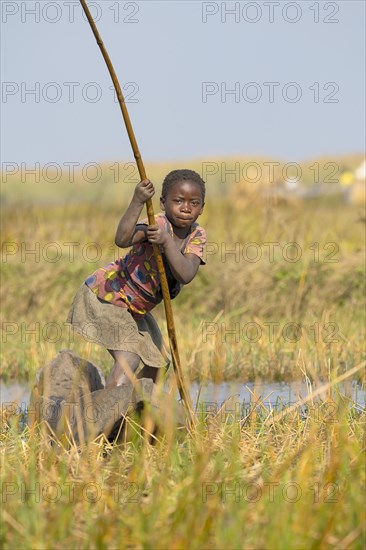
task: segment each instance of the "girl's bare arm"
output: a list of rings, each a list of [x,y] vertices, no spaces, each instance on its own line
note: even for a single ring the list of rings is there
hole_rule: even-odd
[[[184,255],[182,253],[178,248],[173,239],[162,227],[156,225],[147,227],[147,239],[152,243],[161,245],[168,261],[173,275],[177,281],[183,284],[188,284],[195,276],[200,265],[200,258],[194,254],[189,253]]]
[[[142,225],[136,227],[136,224],[143,208],[148,199],[151,199],[155,192],[153,184],[148,180],[143,180],[136,186],[133,197],[130,204],[120,220],[115,237],[115,244],[121,248],[126,248],[131,246],[146,239],[147,227]]]
[[[173,275],[177,281],[183,284],[188,284],[196,275],[200,265],[200,258],[194,254],[184,254],[179,250],[170,236],[169,235],[170,241],[163,248],[165,254],[170,266]]]

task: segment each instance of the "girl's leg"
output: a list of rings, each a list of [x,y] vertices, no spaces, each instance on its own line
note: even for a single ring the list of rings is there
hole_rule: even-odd
[[[148,366],[149,365],[144,365],[140,372],[139,372],[137,377],[138,379],[143,378],[151,378],[155,384],[160,369]]]
[[[130,352],[118,350],[108,350],[114,359],[115,362],[111,372],[108,377],[106,383],[106,388],[117,386],[130,382],[133,383],[136,379],[134,374],[138,367],[140,362],[140,358],[137,354]]]

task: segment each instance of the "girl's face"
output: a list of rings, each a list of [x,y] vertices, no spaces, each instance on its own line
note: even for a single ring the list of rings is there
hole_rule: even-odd
[[[165,212],[168,219],[172,224],[174,226],[180,228],[189,228],[190,225],[195,222],[199,215],[202,213],[204,204],[202,198],[201,190],[198,184],[188,180],[184,180],[175,182],[169,190],[165,198],[160,198],[160,206]]]

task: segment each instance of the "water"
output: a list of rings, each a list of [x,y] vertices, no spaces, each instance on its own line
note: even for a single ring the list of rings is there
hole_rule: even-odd
[[[292,405],[308,396],[310,389],[303,380],[287,383],[280,382],[276,383],[263,383],[256,385],[253,383],[237,383],[239,382],[215,384],[211,383],[202,386],[199,398],[199,403],[211,402],[222,404],[231,397],[233,401],[244,403],[256,402],[259,399],[266,405],[274,407],[276,405],[288,406]],[[365,407],[365,391],[359,384],[347,381],[338,386],[340,393],[359,405]],[[197,401],[199,385],[195,383],[191,387],[191,397],[194,405]],[[317,390],[319,386],[311,386],[313,392]],[[326,393],[322,393],[321,398],[325,399]],[[335,397],[335,393],[333,389],[333,397]]]
[[[30,397],[30,390],[28,386],[24,385],[17,384],[7,385],[1,382],[0,385],[0,405],[5,406],[11,403],[15,403],[22,411],[26,410],[28,406]]]
[[[209,383],[202,385],[201,390],[199,384],[195,383],[191,385],[190,393],[194,407],[205,408],[216,405],[222,407],[229,399],[231,403],[239,403],[244,406],[255,403],[259,399],[266,408],[281,408],[289,406],[298,402],[309,394],[309,389],[305,383],[301,381],[287,383],[263,383],[259,385],[252,383],[240,383],[236,382],[219,384]],[[26,412],[29,403],[30,391],[28,386],[19,384],[7,385],[1,384],[0,393],[0,406],[7,406],[11,403],[15,403],[21,411]],[[346,381],[337,387],[341,393],[360,408],[365,408],[366,391],[359,385],[350,381]],[[312,387],[313,392],[318,387]],[[320,397],[324,399],[325,393]],[[336,395],[333,389],[333,396]]]
[[[218,414],[220,418],[230,423],[234,420],[242,420],[249,417],[254,408],[260,416],[265,417],[269,414],[279,412],[304,400],[304,403],[298,405],[298,410],[303,418],[307,418],[309,409],[319,406],[323,411],[322,418],[325,412],[334,422],[337,405],[328,402],[324,408],[324,401],[327,396],[326,390],[310,399],[306,399],[310,392],[315,392],[322,386],[309,388],[305,382],[298,381],[290,383],[264,383],[255,385],[254,383],[224,383],[217,385],[210,383],[200,389],[198,384],[193,384],[190,391],[193,405],[200,417],[213,414]],[[335,400],[340,393],[348,404],[350,410],[361,412],[365,409],[365,390],[358,384],[347,381],[335,389],[332,389],[332,395]]]

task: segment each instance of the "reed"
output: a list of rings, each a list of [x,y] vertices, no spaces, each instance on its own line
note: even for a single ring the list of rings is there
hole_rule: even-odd
[[[338,200],[276,204],[253,197],[239,209],[232,199],[233,188],[216,186],[210,195],[201,222],[207,230],[210,246],[205,267],[173,303],[183,368],[190,379],[205,381],[239,380],[243,381],[306,380],[310,392],[305,404],[285,411],[269,409],[255,385],[250,410],[236,418],[224,407],[210,414],[202,404],[197,410],[199,422],[192,434],[177,434],[169,429],[151,446],[136,417],[129,420],[130,439],[118,447],[98,439],[87,447],[51,445],[41,432],[25,430],[20,412],[3,407],[0,440],[2,498],[1,547],[43,549],[195,548],[296,549],[300,548],[359,549],[364,548],[364,410],[342,394],[336,382],[349,374],[364,386],[364,242],[364,222],[361,210]],[[113,181],[100,187],[79,182],[74,189],[79,201],[71,200],[71,186],[59,187],[62,203],[23,202],[13,186],[3,211],[2,316],[3,329],[1,355],[2,379],[32,382],[35,372],[65,347],[101,366],[106,375],[112,366],[106,351],[71,334],[64,322],[75,291],[88,274],[120,253],[113,246],[114,230],[128,197]],[[316,388],[326,381],[332,390],[321,396],[315,394]],[[293,242],[301,248],[301,257],[292,262]],[[159,306],[155,311],[160,326],[164,327],[164,312]],[[251,261],[255,250],[262,252],[259,259]],[[267,243],[274,243],[273,256]],[[25,199],[30,189],[23,186]],[[251,250],[244,246],[255,243]]]
[[[222,410],[216,413],[200,414],[194,434],[177,436],[172,432],[161,434],[153,447],[148,443],[135,420],[131,419],[132,440],[122,446],[112,446],[99,439],[84,448],[64,447],[59,443],[51,447],[40,431],[20,430],[16,415],[3,412],[0,453],[2,462],[3,516],[1,539],[3,548],[62,548],[233,548],[257,549],[264,548],[363,548],[365,539],[363,511],[364,497],[361,487],[365,484],[364,453],[364,412],[349,407],[349,402],[338,391],[333,398],[318,402],[309,395],[307,413],[297,407],[276,415],[259,402],[253,393],[252,415],[244,420]]]
[[[335,203],[330,207],[321,201],[292,205],[270,206],[255,202],[238,212],[224,195],[220,200],[209,197],[201,222],[208,232],[207,266],[201,267],[195,280],[187,286],[173,303],[183,366],[190,379],[219,381],[232,379],[255,380],[258,376],[268,381],[297,379],[304,364],[318,376],[327,377],[330,368],[343,373],[364,359],[363,332],[365,318],[363,304],[365,264],[364,224],[356,207]],[[3,325],[2,379],[31,380],[36,370],[63,348],[68,348],[100,365],[107,374],[112,365],[106,351],[71,334],[64,321],[76,290],[89,273],[122,254],[113,244],[114,228],[125,205],[97,204],[93,201],[85,204],[38,205],[9,207],[3,214],[4,231],[1,301],[1,313]],[[159,305],[154,311],[163,331],[165,325],[163,308]]]

